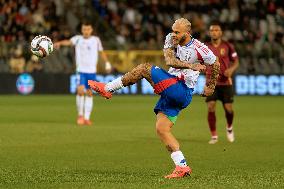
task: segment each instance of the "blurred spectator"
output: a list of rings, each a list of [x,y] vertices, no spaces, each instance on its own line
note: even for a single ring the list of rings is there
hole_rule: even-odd
[[[276,64],[284,71],[283,61],[284,53],[284,0],[181,0],[177,1],[167,0],[160,1],[156,0],[143,0],[137,1],[115,0],[93,0],[89,1],[83,0],[78,1],[64,0],[0,0],[0,39],[5,44],[1,44],[0,57],[3,60],[10,58],[6,50],[19,44],[24,48],[23,54],[27,61],[30,57],[29,48],[29,42],[36,34],[49,35],[55,41],[67,38],[75,34],[70,28],[76,28],[77,23],[75,19],[80,20],[82,16],[90,15],[99,30],[106,47],[110,49],[127,50],[159,50],[162,48],[166,34],[171,31],[172,22],[177,18],[182,17],[188,18],[192,23],[194,30],[192,33],[193,37],[204,40],[208,37],[206,31],[209,25],[212,20],[220,20],[224,26],[224,39],[234,43],[238,52],[240,53],[241,59],[248,62],[240,62],[240,71],[254,73],[263,72],[257,68],[267,61],[268,67]],[[72,61],[68,48],[64,54],[68,60]],[[70,22],[67,22],[68,18],[72,18]]]
[[[255,40],[270,33],[275,34],[278,27],[283,28],[284,26],[283,2],[280,0],[206,0],[195,1],[189,0],[182,0],[177,3],[170,0],[159,1],[155,0],[143,0],[134,3],[130,1],[100,0],[93,0],[94,7],[102,18],[110,25],[110,29],[113,28],[117,34],[116,38],[119,44],[124,45],[127,38],[127,43],[138,49],[145,47],[144,43],[152,43],[152,38],[154,38],[157,44],[157,50],[162,44],[163,40],[158,40],[166,35],[170,30],[170,26],[174,19],[182,16],[190,19],[194,27],[193,33],[200,38],[206,38],[205,32],[211,20],[219,19],[226,27],[224,33],[227,40],[232,41],[245,42],[247,36],[251,37],[250,42]],[[162,28],[161,33],[158,28]],[[137,40],[139,35],[141,39]]]
[[[23,58],[23,53],[21,49],[17,48],[19,49],[16,49],[13,53],[15,54],[10,58],[9,62],[10,68],[10,72],[13,73],[17,73],[15,74],[22,73],[24,72],[24,68],[26,63],[24,56]]]
[[[43,64],[40,62],[38,57],[34,55],[33,55],[28,62],[26,68],[26,72],[31,73],[39,73],[43,71]]]
[[[143,0],[134,3],[130,1],[100,0],[93,0],[94,9],[96,9],[103,20],[110,25],[109,29],[113,28],[117,35],[116,39],[120,48],[133,49],[147,49],[152,50],[157,49],[161,49],[164,39],[163,39],[170,30],[170,26],[175,19],[179,17],[185,17],[191,20],[194,30],[192,32],[194,37],[203,40],[207,38],[205,31],[212,20],[220,20],[224,26],[224,38],[227,40],[236,44],[237,51],[244,56],[246,70],[245,72],[255,73],[263,70],[256,68],[262,64],[259,58],[271,65],[263,67],[267,72],[270,66],[277,68],[273,64],[283,66],[284,28],[284,0],[201,0],[197,1],[191,0],[180,0],[179,2],[168,0],[159,1],[155,0]]]

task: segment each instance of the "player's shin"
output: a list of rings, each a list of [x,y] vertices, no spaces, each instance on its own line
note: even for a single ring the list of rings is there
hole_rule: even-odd
[[[78,114],[78,116],[83,116],[84,108],[84,95],[78,95],[77,93],[76,98],[76,102]]]
[[[233,121],[234,116],[234,112],[233,111],[229,111],[225,110],[225,114],[227,122],[227,129],[231,129]]]
[[[90,120],[90,116],[92,111],[93,105],[93,97],[91,96],[86,96],[84,106],[84,119],[86,120]]]
[[[110,82],[105,85],[105,91],[112,92],[114,92],[124,87],[123,83],[122,82],[122,77],[119,77],[114,80]]]
[[[207,116],[208,123],[210,130],[212,138],[213,137],[217,137],[216,126],[216,117],[215,112],[208,112],[208,118]]]
[[[187,165],[186,160],[182,152],[180,151],[176,151],[171,153],[171,157],[173,161],[175,164],[176,165],[182,167],[186,167]]]

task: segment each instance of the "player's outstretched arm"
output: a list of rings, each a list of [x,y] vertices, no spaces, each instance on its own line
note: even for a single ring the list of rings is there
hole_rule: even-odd
[[[191,63],[183,61],[181,61],[175,57],[175,53],[173,49],[174,48],[167,48],[162,51],[164,51],[164,55],[166,63],[166,65],[174,68],[183,69],[191,69],[197,71],[204,71],[206,68],[206,66],[199,63]]]
[[[72,40],[67,39],[66,40],[62,40],[54,43],[54,47],[57,49],[58,49],[62,46],[72,46],[73,45],[71,41]]]
[[[217,85],[217,80],[219,75],[220,65],[218,58],[216,56],[216,61],[212,64],[207,66],[210,66],[212,71],[211,74],[210,78],[207,83],[204,89],[204,93],[203,94],[204,96],[208,96],[212,95],[215,89],[216,83]]]

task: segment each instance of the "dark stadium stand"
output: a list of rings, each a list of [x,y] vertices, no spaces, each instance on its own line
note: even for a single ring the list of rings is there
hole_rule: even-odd
[[[206,41],[208,25],[212,20],[220,20],[224,26],[224,38],[234,43],[240,57],[240,64],[239,73],[266,74],[272,73],[277,74],[284,73],[284,1],[280,0],[202,0],[186,0],[176,1],[166,0],[162,1],[152,0],[130,1],[100,0],[83,1],[59,0],[31,0],[0,0],[0,72],[11,72],[10,59],[24,58],[24,66],[31,58],[29,51],[29,43],[34,36],[38,34],[48,35],[55,41],[72,36],[77,33],[80,20],[87,18],[92,19],[98,34],[103,40],[105,49],[118,50],[161,50],[164,42],[164,37],[169,31],[174,19],[181,17],[185,17],[191,20],[193,29],[193,36]],[[41,61],[45,61],[49,63],[44,65],[43,72],[62,73],[60,72],[70,73],[74,71],[73,56],[73,51],[67,48]]]

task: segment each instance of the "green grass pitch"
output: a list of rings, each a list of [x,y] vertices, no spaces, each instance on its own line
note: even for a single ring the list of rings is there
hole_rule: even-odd
[[[37,96],[10,96],[2,95],[0,99],[0,188],[96,188],[142,188],[169,188],[173,189],[182,188],[206,189],[249,188],[284,188],[284,97],[235,97],[235,120],[234,125],[236,138],[236,142],[231,144],[227,142],[225,134],[225,122],[224,113],[219,102],[217,108],[217,127],[219,135],[219,142],[213,146],[207,143],[210,137],[206,119],[206,106],[202,97],[194,96],[191,105],[181,113],[173,130],[174,135],[178,138],[181,148],[193,170],[192,176],[177,180],[167,180],[162,177],[171,172],[174,166],[167,151],[155,134],[155,116],[152,110],[159,96],[116,96],[111,100],[105,100],[99,97],[94,97],[94,110],[91,118],[95,124],[91,127],[80,127],[75,124],[76,117],[75,96],[67,95],[51,96],[47,95]]]

